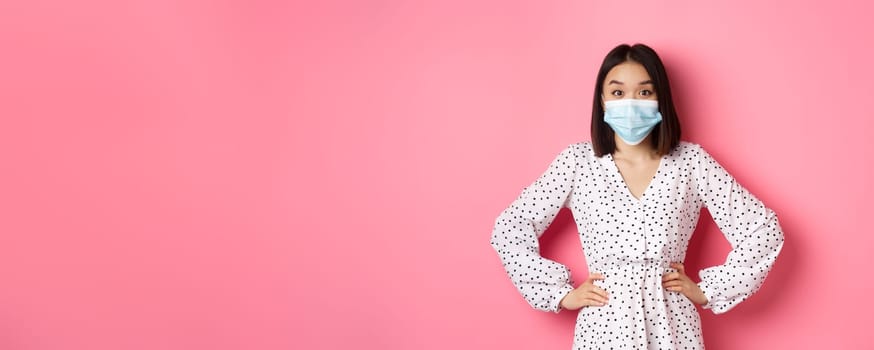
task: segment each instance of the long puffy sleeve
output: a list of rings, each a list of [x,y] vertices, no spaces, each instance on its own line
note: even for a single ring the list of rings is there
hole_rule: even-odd
[[[783,245],[784,236],[775,213],[744,188],[719,164],[701,148],[695,172],[696,189],[715,222],[732,247],[724,264],[703,269],[698,273],[701,280],[699,285],[708,300],[705,309],[710,309],[716,314],[724,313],[734,307],[757,291],[761,286],[772,267]]]
[[[518,197],[497,217],[491,238],[491,244],[499,256],[512,282],[530,305],[537,310],[560,312],[560,300],[573,289],[569,270],[566,266],[541,256],[539,250],[539,238],[554,220],[560,209],[567,206],[570,201],[577,163],[573,144],[561,152],[552,162],[546,171],[535,182],[524,189]]]

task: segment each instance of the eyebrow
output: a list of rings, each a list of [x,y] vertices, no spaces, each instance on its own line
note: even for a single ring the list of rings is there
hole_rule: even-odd
[[[624,85],[625,84],[621,82],[616,80],[612,80],[606,85],[616,84],[620,85]],[[638,85],[651,84],[653,84],[652,80],[647,80],[639,83]]]

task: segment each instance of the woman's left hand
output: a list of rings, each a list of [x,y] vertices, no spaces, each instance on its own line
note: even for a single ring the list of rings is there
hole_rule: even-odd
[[[699,305],[705,305],[708,301],[700,287],[689,278],[686,274],[682,263],[671,263],[670,266],[678,271],[669,273],[663,275],[663,287],[667,290],[681,293],[692,302]]]

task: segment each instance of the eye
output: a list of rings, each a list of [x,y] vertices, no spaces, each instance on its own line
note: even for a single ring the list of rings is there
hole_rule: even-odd
[[[618,97],[623,95],[623,91],[619,90],[615,90],[611,92],[611,95]]]
[[[640,90],[640,95],[643,96],[650,96],[654,93],[650,90],[642,90],[641,92]]]

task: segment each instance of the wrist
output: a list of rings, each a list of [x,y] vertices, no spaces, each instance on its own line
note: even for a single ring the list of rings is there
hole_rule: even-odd
[[[572,293],[571,293],[574,289],[570,284],[566,284],[559,289],[554,295],[555,301],[552,310],[557,313],[563,309],[570,309],[568,302],[572,301]]]

